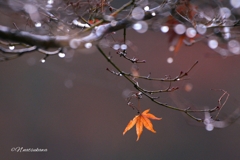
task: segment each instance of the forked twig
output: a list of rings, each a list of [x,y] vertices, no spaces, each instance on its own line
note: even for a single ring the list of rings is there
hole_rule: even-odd
[[[132,84],[133,84],[134,88],[138,90],[140,93],[144,95],[152,101],[157,104],[170,109],[186,113],[186,115],[187,115],[193,119],[199,122],[203,122],[203,119],[196,117],[189,113],[194,112],[213,112],[217,110],[218,108],[216,107],[211,109],[205,110],[207,109],[201,110],[192,110],[189,108],[187,108],[185,109],[172,106],[165,103],[163,103],[157,100],[157,98],[152,96],[151,93],[148,92],[144,89],[139,86],[139,83],[134,80],[133,80],[127,75],[122,71],[121,70],[105,53],[99,46],[98,44],[97,47],[97,48],[99,51],[108,62],[118,71],[117,73],[126,79]],[[195,62],[193,66],[186,72],[181,72],[177,77],[181,79],[183,77],[188,75],[188,74],[198,62]],[[110,69],[107,69],[111,72],[113,72],[109,70]],[[116,73],[115,71],[114,73]]]
[[[222,89],[216,89],[218,90],[223,92],[223,93],[219,99],[218,102],[219,106],[216,107],[218,107],[218,111],[215,117],[215,121],[216,120],[219,114],[223,107],[226,103],[229,97],[229,93]],[[222,104],[222,100],[225,96],[225,99]]]

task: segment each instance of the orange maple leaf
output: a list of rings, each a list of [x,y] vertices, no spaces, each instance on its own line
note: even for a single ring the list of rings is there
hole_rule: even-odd
[[[131,119],[130,121],[126,127],[123,133],[123,135],[129,130],[136,124],[136,126],[137,140],[135,141],[138,141],[141,135],[143,130],[143,126],[150,131],[154,133],[156,133],[156,132],[153,128],[152,122],[148,119],[159,120],[163,119],[161,118],[159,118],[153,115],[154,114],[147,113],[151,110],[149,109],[146,110],[140,114],[134,117],[132,121]]]

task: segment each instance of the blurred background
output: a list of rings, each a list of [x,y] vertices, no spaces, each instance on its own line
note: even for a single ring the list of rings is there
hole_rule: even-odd
[[[30,53],[14,60],[0,63],[0,131],[0,159],[33,159],[37,160],[46,159],[57,159],[61,160],[70,159],[101,159],[108,160],[137,159],[141,160],[150,159],[194,159],[198,160],[219,159],[239,159],[240,155],[239,149],[240,141],[239,135],[240,125],[238,121],[226,128],[207,131],[205,127],[180,113],[155,104],[145,97],[141,101],[142,110],[150,108],[150,112],[158,117],[162,117],[162,121],[153,121],[154,129],[158,132],[154,134],[145,129],[139,141],[137,143],[135,127],[123,136],[122,133],[128,123],[137,113],[128,106],[124,95],[125,91],[134,91],[134,87],[122,77],[118,77],[108,72],[106,68],[113,69],[97,50],[93,47],[90,54],[83,51],[69,51],[70,57],[61,58],[57,56],[49,57],[44,64],[40,62],[43,55],[39,53]],[[168,35],[158,32],[150,31],[140,34],[132,29],[127,29],[127,38],[132,44],[135,50],[129,49],[129,57],[135,57],[146,60],[145,64],[138,65],[140,75],[148,75],[150,71],[153,77],[163,77],[167,75],[176,76],[182,71],[187,71],[196,61],[200,61],[189,74],[188,80],[172,84],[181,88],[173,93],[166,93],[160,94],[160,101],[179,107],[189,106],[199,108],[207,107],[212,108],[218,105],[218,101],[223,92],[210,90],[213,89],[224,89],[230,94],[230,98],[222,110],[220,118],[225,118],[240,106],[239,98],[240,92],[239,84],[240,80],[239,72],[240,62],[240,56],[223,57],[213,51],[203,42],[196,43],[192,46],[182,46],[177,54],[169,51]],[[112,60],[127,72],[131,72],[132,64],[116,55],[116,51],[105,48],[106,52],[112,54]],[[148,89],[163,89],[169,85],[166,83],[149,81],[141,82],[142,86]],[[12,147],[35,148],[47,149],[47,152],[25,153],[11,152]],[[1,25],[6,25],[15,22],[16,15],[12,17],[5,14],[5,10],[1,9]],[[117,39],[122,39],[122,31],[113,36]],[[173,63],[167,61],[169,57],[173,58]],[[179,101],[175,100],[177,95]],[[197,115],[202,117],[205,115]]]

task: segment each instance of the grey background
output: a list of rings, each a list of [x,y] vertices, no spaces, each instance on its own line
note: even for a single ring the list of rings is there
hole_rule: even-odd
[[[157,133],[153,134],[145,129],[139,141],[136,142],[135,127],[123,136],[122,132],[128,123],[135,115],[136,111],[128,107],[122,93],[125,89],[134,90],[133,86],[121,77],[117,77],[106,71],[107,67],[112,68],[97,50],[90,54],[84,54],[79,51],[74,54],[72,61],[68,62],[56,56],[48,58],[44,65],[38,61],[44,56],[35,52],[14,60],[0,63],[0,159],[7,159],[84,159],[102,159],[106,160],[119,159],[137,159],[141,160],[150,159],[193,159],[197,160],[220,159],[240,159],[239,147],[240,143],[239,132],[239,122],[223,129],[215,129],[211,132],[206,131],[204,127],[185,117],[179,112],[170,110],[157,105],[145,98],[140,102],[143,109],[150,108],[152,113],[164,119],[160,121],[153,121],[154,127]],[[231,113],[235,108],[239,107],[239,96],[240,92],[239,85],[240,78],[239,74],[240,60],[239,56],[223,58],[209,49],[203,42],[190,47],[183,46],[176,55],[168,51],[169,44],[167,35],[150,31],[143,34],[139,34],[129,28],[128,37],[138,49],[136,52],[129,50],[129,56],[136,56],[147,61],[147,63],[139,65],[141,74],[146,75],[150,72],[156,77],[163,77],[167,74],[173,76],[178,75],[181,70],[185,71],[198,59],[199,63],[190,74],[190,79],[176,84],[180,89],[175,93],[188,103],[200,108],[206,106],[215,107],[221,92],[211,91],[210,88],[223,89],[229,92],[231,97],[223,110],[223,117]],[[26,148],[48,148],[48,153],[23,153],[11,152],[11,148],[20,146]],[[112,50],[113,60],[126,71],[130,71],[131,64],[115,55]],[[142,82],[144,87],[158,89],[168,86],[162,83],[155,83],[151,82]],[[170,95],[166,93],[160,95],[160,100],[174,105]],[[184,91],[184,86],[189,82],[194,86],[191,92]],[[165,60],[170,56],[174,56],[174,64],[168,64]],[[115,36],[121,38],[121,32]],[[6,23],[2,18],[1,22]]]

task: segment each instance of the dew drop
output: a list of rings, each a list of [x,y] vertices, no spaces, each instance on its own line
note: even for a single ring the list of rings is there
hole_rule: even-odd
[[[225,34],[224,35],[224,39],[228,40],[231,36],[230,31],[230,27],[224,27],[223,29]]]
[[[120,49],[120,45],[118,44],[114,44],[113,47],[114,50],[116,50]]]
[[[89,49],[90,48],[92,47],[92,43],[88,42],[89,43],[85,43],[85,48]]]
[[[126,50],[127,49],[127,45],[126,44],[122,44],[121,47],[122,50]]]
[[[169,31],[169,27],[167,26],[163,26],[162,25],[161,30],[163,33],[167,33]]]
[[[142,25],[138,23],[137,23],[133,25],[133,29],[138,30],[140,30],[142,27]]]
[[[133,29],[140,33],[145,33],[148,29],[148,24],[144,21],[139,21],[133,25]]]
[[[153,16],[156,16],[156,13],[154,12],[153,11],[151,15]]]
[[[52,4],[54,3],[54,0],[48,0],[47,3],[51,5]]]
[[[44,58],[40,60],[41,63],[45,63],[46,62],[46,58],[45,60]]]
[[[52,4],[54,3],[54,0],[48,0],[47,3],[51,5]]]
[[[10,50],[14,50],[15,48],[15,46],[11,45],[9,47]]]
[[[212,131],[214,128],[213,124],[207,124],[205,127],[206,130],[208,131]]]
[[[35,27],[39,27],[38,28],[42,26],[41,22],[36,22],[35,25]]]
[[[149,11],[150,7],[149,9],[149,6],[145,6],[144,9],[145,11]]]
[[[60,52],[59,54],[58,52],[58,56],[61,58],[64,58],[65,57],[65,53]]]

